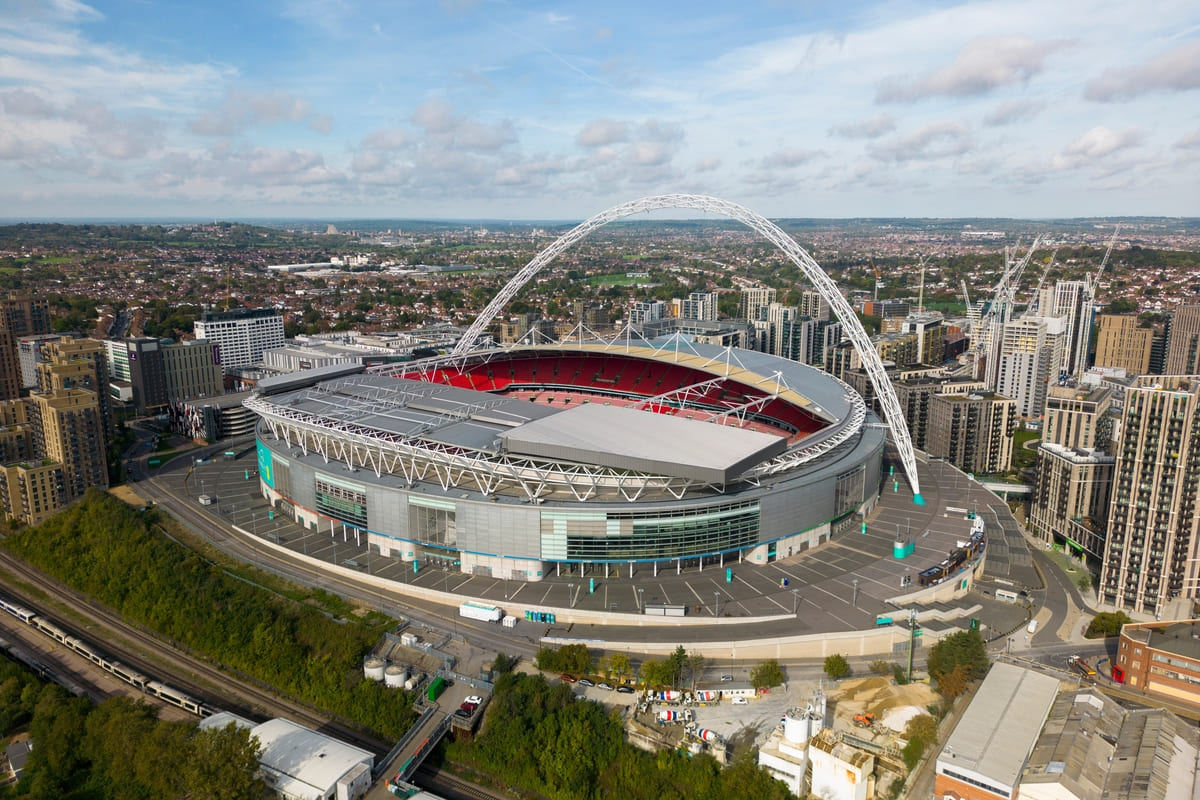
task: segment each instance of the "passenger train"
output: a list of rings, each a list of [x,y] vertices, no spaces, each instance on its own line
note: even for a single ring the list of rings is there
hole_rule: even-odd
[[[951,550],[946,559],[936,565],[921,571],[918,575],[920,586],[933,586],[952,576],[965,564],[969,562],[982,552],[985,546],[985,527],[983,518],[976,516],[973,523],[971,536],[969,540],[957,542],[957,546]]]
[[[211,716],[216,711],[202,702],[175,688],[146,676],[124,665],[90,646],[87,642],[68,634],[51,621],[7,599],[0,597],[0,609],[10,614],[22,622],[35,628],[45,635],[57,641],[123,681],[148,694],[202,717]]]

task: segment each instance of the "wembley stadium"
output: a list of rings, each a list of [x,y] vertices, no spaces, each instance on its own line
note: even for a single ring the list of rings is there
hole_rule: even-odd
[[[816,546],[842,530],[856,528],[878,499],[886,430],[853,389],[824,372],[768,354],[672,340],[584,341],[477,351],[385,367],[314,370],[264,381],[246,405],[261,416],[257,431],[259,478],[269,501],[312,530],[353,531],[382,555],[424,565],[452,566],[470,574],[531,581],[570,569],[673,568],[712,564],[765,564]]]

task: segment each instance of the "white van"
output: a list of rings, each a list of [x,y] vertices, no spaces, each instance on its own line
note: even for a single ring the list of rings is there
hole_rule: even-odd
[[[1037,629],[1038,625],[1038,621],[1036,619],[1030,621],[1027,627],[1027,633],[1031,635],[1035,633]]]

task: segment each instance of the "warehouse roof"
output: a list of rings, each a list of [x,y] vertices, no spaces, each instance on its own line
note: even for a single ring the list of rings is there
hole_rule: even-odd
[[[1058,679],[1005,663],[995,663],[938,757],[937,772],[951,777],[964,776],[1002,789],[1002,794],[1008,794],[1016,785],[1057,694],[1059,683]]]
[[[373,765],[374,756],[369,752],[303,727],[285,719],[273,719],[254,727],[252,732],[258,739],[262,747],[261,766],[270,777],[274,790],[281,795],[296,798],[323,798],[334,788],[340,778],[359,764]]]

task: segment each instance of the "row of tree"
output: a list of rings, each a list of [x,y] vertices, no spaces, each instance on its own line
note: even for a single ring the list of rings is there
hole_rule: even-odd
[[[361,660],[392,622],[378,612],[360,616],[328,594],[286,586],[296,599],[264,588],[252,580],[274,580],[238,565],[249,580],[160,534],[158,527],[168,522],[156,509],[140,512],[94,489],[83,501],[36,527],[8,536],[3,545],[30,563],[147,628],[184,647],[388,737],[399,738],[415,719],[408,696],[362,677]]]
[[[636,675],[641,682],[649,686],[662,687],[678,687],[689,686],[694,689],[708,665],[706,657],[697,651],[688,651],[680,645],[668,656],[662,659],[645,659],[635,671],[628,654],[614,652],[597,661],[585,644],[568,644],[557,648],[541,647],[535,657],[535,664],[540,669],[552,672],[562,672],[577,675],[599,674],[623,681]],[[771,687],[780,685],[786,680],[782,668],[776,658],[759,662],[750,672],[751,683],[757,687]]]

